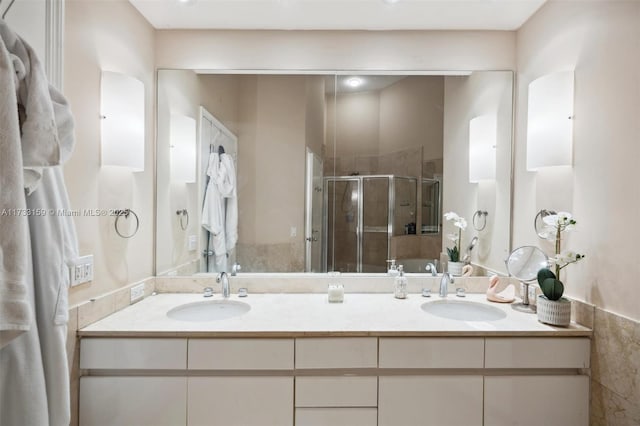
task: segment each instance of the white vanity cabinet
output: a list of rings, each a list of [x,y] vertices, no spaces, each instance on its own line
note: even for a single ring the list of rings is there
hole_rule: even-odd
[[[293,426],[293,377],[285,377],[234,376],[230,377],[188,377],[188,386],[187,426],[209,426],[213,425],[228,426]]]
[[[188,377],[187,426],[197,426],[222,425],[227,426],[293,426],[294,379],[290,372],[294,367],[294,339],[230,338],[218,339],[189,339],[188,350],[188,368],[190,372],[205,371],[209,374],[216,374],[216,377]],[[259,372],[268,376],[251,375],[251,372]],[[278,376],[279,371],[286,371],[288,375]],[[238,375],[245,372],[249,375]]]
[[[380,338],[380,368],[391,369],[390,375],[379,377],[379,385],[378,426],[457,425],[461,426],[482,425],[483,417],[483,378],[481,370],[484,360],[484,338],[450,338]],[[415,372],[400,374],[401,369],[405,371],[409,369]],[[464,373],[472,368],[475,373]],[[394,375],[393,369],[398,371],[398,375]]]
[[[187,351],[187,339],[173,338],[86,338],[81,340],[80,369],[95,371],[114,372],[113,375],[84,376],[80,378],[80,392],[79,423],[84,426],[112,426],[128,425],[169,426],[182,425],[186,417],[187,377],[172,377],[169,371],[182,370],[186,369]],[[140,375],[139,370],[154,370],[156,374],[152,377]]]
[[[484,406],[485,426],[507,426],[511,425],[526,426],[580,426],[589,424],[589,377],[585,375],[562,375],[568,369],[588,369],[590,365],[590,342],[588,338],[487,338],[485,344],[485,368],[514,370],[529,373],[527,375],[515,373],[507,375],[495,375],[485,377],[484,388]]]
[[[586,337],[502,337],[465,336],[445,337],[308,337],[262,338],[257,336],[224,338],[143,338],[83,337],[81,341],[80,424],[85,425],[258,426],[410,426],[414,425],[507,426],[511,425],[588,426],[589,398],[590,339]]]
[[[296,381],[295,386],[295,426],[377,426],[378,379],[375,372],[378,365],[378,339],[374,337],[332,337],[330,338],[297,338],[295,350]]]

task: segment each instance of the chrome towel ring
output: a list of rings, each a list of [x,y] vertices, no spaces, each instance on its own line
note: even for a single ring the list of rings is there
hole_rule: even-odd
[[[488,212],[486,211],[477,210],[474,214],[472,220],[473,226],[476,231],[481,231],[485,229],[487,221]]]
[[[119,236],[126,239],[134,236],[138,232],[140,224],[139,218],[137,214],[133,210],[129,209],[122,209],[120,210],[115,210],[113,215],[117,216],[116,217],[114,225],[115,231]],[[119,229],[118,224],[121,217],[128,219],[131,214],[135,219],[136,222],[134,231],[128,235],[122,233]]]
[[[189,222],[189,216],[188,211],[187,209],[183,209],[181,210],[177,210],[176,213],[179,217],[179,220],[180,226],[182,230],[186,230],[188,228]],[[185,221],[185,217],[186,219],[186,224]]]

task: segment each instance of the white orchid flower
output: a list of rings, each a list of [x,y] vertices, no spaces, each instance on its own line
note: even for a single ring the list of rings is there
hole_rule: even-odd
[[[444,214],[444,216],[447,221],[452,220],[457,220],[461,218],[454,212],[448,212]]]
[[[543,217],[543,221],[546,225],[551,226],[555,228],[560,227],[564,228],[568,226],[571,222],[573,217],[571,213],[567,212],[559,212],[559,213]]]
[[[457,242],[458,236],[458,234],[454,233],[449,233],[451,234],[447,234],[447,239],[448,239],[454,242]]]
[[[467,226],[467,222],[465,218],[460,217],[454,222],[454,226],[455,226],[463,230],[465,230]]]

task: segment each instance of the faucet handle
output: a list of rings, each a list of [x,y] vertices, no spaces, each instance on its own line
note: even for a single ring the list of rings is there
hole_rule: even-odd
[[[233,276],[237,275],[237,273],[241,270],[241,266],[239,263],[235,262],[232,267],[232,271],[231,275]]]
[[[203,297],[212,297],[213,295],[213,288],[209,287],[206,287],[204,288]]]

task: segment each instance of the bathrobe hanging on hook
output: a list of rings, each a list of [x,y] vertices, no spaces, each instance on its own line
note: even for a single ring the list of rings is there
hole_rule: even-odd
[[[1,85],[0,92],[10,88],[15,91],[19,114],[1,115],[0,130],[20,126],[21,137],[17,142],[21,147],[23,162],[16,164],[23,174],[23,183],[27,211],[44,211],[46,215],[28,216],[28,230],[24,237],[26,265],[25,285],[31,309],[30,329],[8,343],[0,352],[0,425],[68,425],[70,420],[69,377],[66,347],[68,311],[67,304],[69,277],[69,266],[77,256],[77,241],[72,217],[65,215],[56,215],[55,212],[70,209],[61,166],[70,156],[74,145],[72,116],[67,102],[57,90],[48,84],[43,67],[31,47],[18,36],[0,19],[0,53],[3,57],[0,73],[6,74],[7,51],[11,60],[10,68],[15,86]],[[9,170],[2,166],[0,173],[4,176]]]

